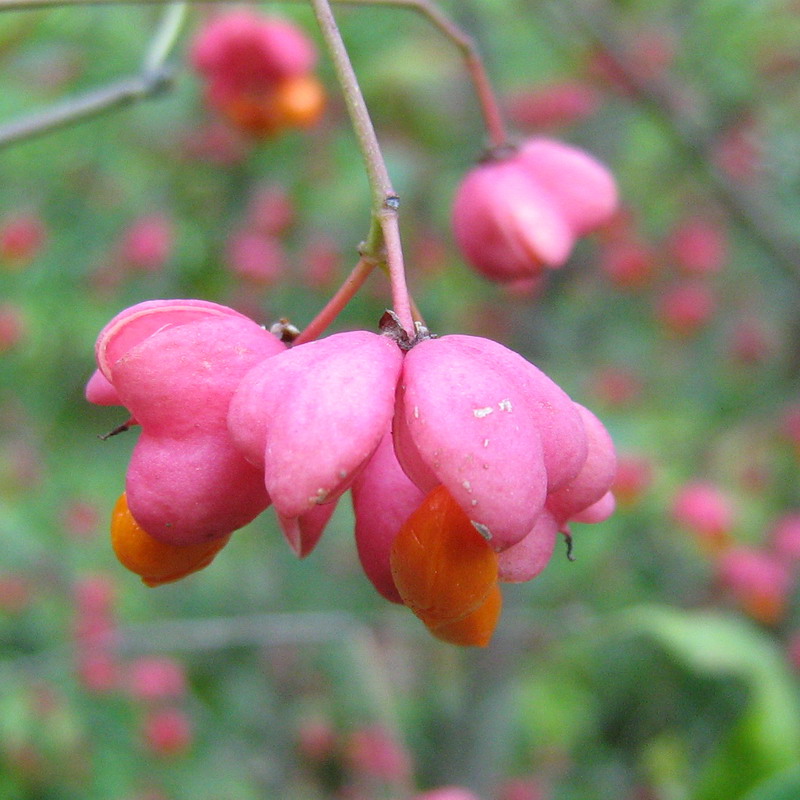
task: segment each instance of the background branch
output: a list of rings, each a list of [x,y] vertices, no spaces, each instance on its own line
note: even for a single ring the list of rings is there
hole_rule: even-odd
[[[184,20],[187,6],[184,2],[170,4],[165,10],[144,57],[140,75],[119,80],[103,87],[63,101],[50,107],[4,124],[0,124],[0,148],[50,132],[74,123],[88,119],[110,110],[123,107],[148,97],[156,96],[170,87],[175,69],[164,65],[177,39]]]
[[[457,48],[462,56],[474,87],[492,147],[499,147],[507,144],[507,135],[499,106],[487,74],[484,63],[472,38],[460,28],[429,0],[332,0],[339,5],[366,5],[405,8],[421,14]],[[94,5],[160,5],[170,0],[0,0],[0,11],[16,11],[41,8]],[[216,3],[236,2],[239,0],[211,0]],[[306,0],[283,0],[287,2],[306,2]]]
[[[66,100],[46,109],[4,124],[0,124],[0,148],[47,133],[74,123],[91,118],[109,110],[126,106],[142,99],[156,95],[165,90],[171,83],[173,71],[167,68],[162,68],[157,71],[135,77],[122,79],[106,86]]]

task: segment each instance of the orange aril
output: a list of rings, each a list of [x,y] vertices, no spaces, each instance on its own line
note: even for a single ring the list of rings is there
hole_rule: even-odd
[[[236,128],[256,138],[265,138],[276,134],[282,126],[282,121],[274,100],[274,94],[259,94],[241,93],[229,100],[221,109],[224,115]]]
[[[502,607],[502,593],[496,584],[487,597],[479,607],[464,617],[453,622],[444,623],[436,627],[428,626],[433,635],[452,644],[484,647],[488,645],[498,622]]]
[[[786,604],[783,598],[764,593],[751,592],[740,598],[740,602],[745,612],[756,621],[768,626],[775,626],[780,622],[786,612]]]
[[[276,135],[282,130],[289,127],[310,127],[318,121],[324,109],[325,103],[324,87],[314,75],[303,75],[286,79],[264,91],[254,92],[241,92],[229,99],[221,108],[222,113],[238,129],[256,138],[265,138]]]
[[[212,540],[182,546],[165,543],[154,538],[143,529],[134,518],[128,506],[125,492],[116,501],[111,520],[111,536],[112,546],[119,561],[129,570],[139,575],[147,586],[153,587],[178,580],[209,565],[229,539],[231,534]]]
[[[287,126],[304,127],[310,127],[318,121],[324,109],[325,103],[325,96],[324,87],[315,76],[310,74],[287,79],[278,86],[275,93],[275,106],[281,122]]]
[[[482,608],[496,587],[498,570],[496,554],[475,528],[466,514],[442,485],[430,492],[401,528],[394,541],[390,557],[392,576],[403,602],[433,631],[455,624]],[[491,636],[499,614],[499,604],[493,621],[488,610],[478,617],[488,629],[485,644]],[[476,639],[457,643],[474,644],[481,637],[463,634],[462,639]],[[467,628],[473,623],[464,623]]]

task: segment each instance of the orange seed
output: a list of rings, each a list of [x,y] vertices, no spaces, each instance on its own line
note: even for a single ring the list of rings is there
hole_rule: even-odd
[[[139,575],[147,586],[153,587],[178,580],[209,565],[216,555],[229,540],[231,534],[212,540],[181,546],[165,543],[154,538],[143,529],[134,518],[128,507],[126,495],[123,491],[116,503],[111,517],[111,543],[118,560],[129,570]]]
[[[394,542],[390,557],[392,576],[403,601],[433,632],[464,619],[483,606],[497,585],[497,556],[488,543],[477,531],[465,513],[442,485],[430,492],[401,528]],[[499,604],[486,641],[490,638],[499,613]],[[488,610],[484,615],[489,618]]]

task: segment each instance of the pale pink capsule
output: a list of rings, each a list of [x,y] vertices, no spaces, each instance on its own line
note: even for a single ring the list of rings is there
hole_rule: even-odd
[[[504,369],[492,364],[465,344],[462,337],[445,337],[421,342],[406,354],[394,423],[395,448],[402,467],[413,481],[425,492],[442,483],[473,522],[477,530],[499,551],[521,540],[529,532],[543,506],[547,483],[541,440],[533,407],[536,402],[517,382],[510,380]]]
[[[265,483],[277,511],[287,518],[301,516],[317,505],[333,501],[345,491],[375,450],[388,427],[393,408],[395,387],[402,363],[402,352],[390,338],[363,330],[335,335],[290,349],[277,358],[259,365],[243,380],[231,402],[228,425],[234,443],[252,463],[263,467]]]
[[[561,267],[567,259],[575,242],[574,233],[560,206],[549,192],[527,172],[517,158],[481,164],[470,171],[457,190],[453,208],[452,219],[456,242],[467,261],[489,279],[506,282],[534,277],[545,268]]]
[[[616,509],[616,500],[614,495],[611,491],[607,491],[600,499],[576,514],[571,519],[572,521],[590,524],[602,522],[610,517]]]
[[[587,454],[587,441],[581,416],[571,398],[549,377],[519,354],[490,339],[461,335],[445,336],[449,343],[457,344],[461,351],[482,360],[486,365],[502,371],[508,381],[517,384],[527,398],[527,410],[533,417],[541,442],[544,462],[547,473],[548,491],[554,491],[574,479],[584,464]]]
[[[583,235],[610,221],[618,207],[618,195],[615,181],[609,170],[591,155],[580,149],[552,139],[534,138],[524,143],[515,160],[554,198],[575,237]]]
[[[552,557],[558,535],[558,524],[553,516],[546,510],[539,515],[530,532],[520,541],[498,554],[498,577],[501,582],[522,582],[531,580],[543,571]]]
[[[337,500],[325,504],[313,506],[310,510],[297,517],[288,517],[278,514],[278,520],[283,534],[292,549],[299,558],[303,558],[311,552],[319,541],[330,518],[336,509]]]
[[[142,435],[133,452],[126,480],[128,503],[134,518],[151,536],[177,545],[223,535],[244,526],[266,507],[269,501],[258,470],[245,461],[230,441],[225,424],[229,401],[243,374],[252,366],[284,349],[276,339],[252,322],[231,318],[207,320],[166,330],[148,338],[112,366],[112,378],[121,398],[142,426]]]
[[[174,544],[187,544],[227,534],[252,520],[269,502],[259,471],[243,459],[229,439],[226,423],[229,400],[242,377],[253,365],[285,349],[276,338],[245,317],[220,305],[180,301],[152,301],[122,312],[101,332],[98,342],[98,363],[121,400],[143,428],[133,453],[126,480],[128,503],[135,520],[153,537]]]
[[[616,455],[612,439],[603,425],[594,414],[579,404],[575,404],[583,420],[588,444],[588,452],[586,460],[576,478],[563,487],[548,495],[546,506],[560,523],[565,523],[601,499],[611,489],[616,473]]]
[[[86,385],[85,390],[85,396],[88,402],[98,405],[102,405],[117,406],[122,405],[116,390],[98,368],[92,375]]]
[[[131,348],[149,336],[170,327],[174,327],[210,317],[229,316],[245,317],[229,307],[206,301],[190,299],[170,300],[146,301],[127,308],[116,315],[100,332],[95,347],[96,358],[101,372],[110,380],[111,376],[110,364],[117,360]]]
[[[421,504],[425,495],[404,473],[395,455],[391,433],[387,432],[367,465],[353,483],[352,496],[355,515],[355,537],[359,558],[365,573],[380,594],[392,602],[403,603],[395,586],[390,567],[390,551],[396,535],[411,513]]]
[[[210,317],[221,316],[243,316],[230,308],[206,301],[194,300],[154,300],[143,302],[130,307],[117,314],[99,333],[95,349],[99,366],[87,383],[85,390],[86,400],[98,405],[124,405],[110,381],[110,363],[144,339],[158,331]]]

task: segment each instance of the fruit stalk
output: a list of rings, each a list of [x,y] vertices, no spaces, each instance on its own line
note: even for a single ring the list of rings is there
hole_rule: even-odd
[[[342,89],[350,118],[366,168],[372,196],[372,224],[368,241],[368,246],[377,241],[374,229],[379,226],[385,248],[385,255],[391,283],[394,309],[403,327],[410,336],[414,335],[415,329],[406,281],[399,235],[398,216],[399,200],[393,188],[367,108],[345,46],[334,17],[328,0],[311,0],[316,17],[333,62],[339,83]],[[370,255],[375,251],[370,248],[366,255]]]

